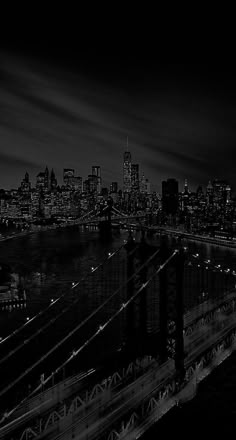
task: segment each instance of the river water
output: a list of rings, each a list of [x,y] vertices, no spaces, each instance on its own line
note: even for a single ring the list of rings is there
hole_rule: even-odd
[[[10,265],[13,272],[18,275],[25,288],[27,297],[26,305],[21,308],[0,311],[0,337],[4,337],[24,322],[27,316],[31,316],[47,305],[50,299],[58,297],[62,291],[70,287],[72,282],[77,282],[91,266],[95,266],[107,256],[108,252],[112,252],[123,244],[128,235],[125,231],[113,234],[112,239],[102,240],[97,231],[82,231],[68,228],[60,230],[50,230],[46,232],[38,233],[6,241],[0,242],[0,261]],[[224,362],[206,381],[201,384],[198,395],[193,401],[181,408],[174,409],[143,437],[154,439],[159,433],[182,435],[190,423],[192,427],[190,433],[194,432],[202,435],[205,430],[211,431],[212,424],[220,423],[219,432],[227,433],[232,428],[236,410],[236,354],[233,354],[230,359]],[[198,242],[185,242],[191,253],[198,253],[203,256],[232,269],[236,269],[236,251]]]

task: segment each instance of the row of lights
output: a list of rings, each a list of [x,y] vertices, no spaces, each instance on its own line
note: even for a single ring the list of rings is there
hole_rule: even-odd
[[[31,318],[28,316],[26,318],[26,324],[28,324],[33,318],[29,319]],[[108,258],[111,258],[115,253],[116,252],[110,253],[112,252],[108,252]],[[93,267],[92,265],[91,270],[93,272],[98,269],[99,266]],[[75,288],[78,284],[73,281],[72,284],[72,288]],[[54,303],[54,299],[52,298],[51,297],[50,304],[52,305]],[[2,341],[2,339],[4,338],[0,337],[0,341]],[[128,241],[124,240],[124,244],[125,243]],[[38,315],[34,316],[34,319],[36,316]],[[12,335],[14,332],[13,330]],[[39,313],[41,313],[40,311]]]
[[[232,273],[230,268],[224,269],[221,268],[221,264],[217,264],[219,265],[215,265],[214,268],[219,270],[220,272],[224,272],[228,274],[230,274],[231,271],[231,275],[236,276],[236,271],[234,270],[232,270]],[[204,263],[208,264],[211,263],[211,260],[209,259],[205,260],[204,259]],[[194,256],[192,257],[198,258],[199,256],[199,254],[197,253],[192,255]],[[199,265],[198,263],[197,267],[201,267],[200,263]],[[206,269],[209,269],[208,265],[207,267],[206,265]]]
[[[32,317],[30,320],[30,317],[27,316],[26,319],[27,322],[31,321]],[[52,298],[50,301],[51,305],[52,304],[54,303],[54,299]]]
[[[111,258],[114,254],[116,252],[110,253],[112,252],[108,252],[108,258]],[[98,269],[98,266],[94,267],[92,265],[91,270],[93,272]],[[29,316],[27,316],[26,318],[26,322],[27,324],[30,320],[31,322],[32,317],[31,320]],[[73,280],[72,284],[72,288],[76,287],[78,283],[76,284]],[[51,305],[52,304],[54,303],[54,299],[52,298],[50,301]],[[0,338],[0,342],[2,339],[3,338]],[[123,241],[126,243],[126,240]]]

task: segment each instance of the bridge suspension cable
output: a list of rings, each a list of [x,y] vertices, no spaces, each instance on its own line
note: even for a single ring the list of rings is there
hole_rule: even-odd
[[[11,333],[7,335],[7,336],[0,340],[0,345],[9,340],[14,336],[18,334],[22,330],[40,316],[41,316],[54,305],[65,295],[65,293],[60,296],[61,297],[56,298],[53,302],[50,302],[50,304],[24,323],[16,329]]]
[[[121,216],[125,218],[129,216],[128,215],[123,213],[117,209],[116,209],[113,205],[112,210],[116,212]]]
[[[137,292],[130,297],[126,302],[127,303],[122,303],[120,307],[103,325],[99,325],[98,330],[82,345],[78,349],[73,351],[72,355],[57,368],[52,374],[53,375],[57,374],[61,370],[71,361],[86,347],[111,323],[137,296],[141,293],[143,289],[147,287],[154,277],[159,274],[159,273],[172,259],[179,251],[175,250],[166,260],[164,263],[159,266],[157,270],[153,272],[153,273],[147,281],[141,285]],[[149,263],[153,256],[149,258]],[[47,378],[46,380],[50,380],[52,376],[50,376],[50,379]],[[141,267],[143,268],[146,264]],[[137,274],[138,270],[136,273]]]
[[[0,397],[4,395],[8,391],[11,389],[18,383],[34,369],[39,365],[50,355],[62,345],[67,340],[76,332],[80,329],[92,318],[112,299],[119,293],[121,289],[125,287],[128,282],[132,281],[137,274],[142,270],[159,254],[160,250],[159,249],[151,255],[137,270],[134,274],[127,279],[118,289],[99,306],[87,317],[71,331],[52,348],[14,380],[3,389],[0,392]],[[4,421],[7,418],[23,403],[41,389],[42,385],[41,384],[37,387],[14,408],[1,419],[0,422]],[[61,366],[53,372],[44,381],[44,385],[56,374],[64,367]],[[138,246],[136,246],[130,253],[130,254],[134,253]],[[164,267],[165,263],[157,269],[160,270]],[[153,277],[156,273],[154,273],[148,282],[150,282]],[[172,257],[172,256],[167,260],[167,264]],[[177,251],[172,254],[174,256]],[[88,345],[86,342],[84,346]],[[68,359],[72,360],[72,358],[71,357]],[[66,361],[66,365],[67,363],[70,361]]]
[[[79,297],[77,297],[68,305],[62,309],[60,313],[50,320],[39,329],[35,332],[27,339],[26,339],[21,343],[13,350],[12,350],[4,357],[0,358],[0,365],[6,361],[16,353],[23,347],[24,347],[37,336],[42,333],[71,308],[79,301]],[[66,296],[67,292],[65,292],[57,299],[43,310],[36,315],[21,326],[1,341],[2,343],[10,339],[17,334],[22,330],[31,322],[31,323],[37,318],[45,313],[51,307],[64,297]],[[104,265],[109,259],[115,255],[120,252],[120,251],[125,245],[121,245],[114,253],[108,255],[100,264],[93,269],[93,273],[94,272]],[[84,277],[71,287],[74,289],[84,281],[90,276],[91,276],[91,272],[88,272]]]

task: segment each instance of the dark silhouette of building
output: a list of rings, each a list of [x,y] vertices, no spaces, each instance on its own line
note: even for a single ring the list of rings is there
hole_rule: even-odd
[[[21,183],[21,188],[20,188],[23,193],[29,193],[31,189],[31,184],[29,180],[29,175],[27,171],[25,174],[25,176]]]
[[[50,176],[50,186],[51,190],[55,190],[57,187],[57,180],[55,176],[54,170],[52,168]]]
[[[177,213],[178,209],[178,182],[176,179],[170,178],[166,180],[168,181],[163,181],[162,184],[162,206],[163,212],[168,215],[174,215]]]
[[[116,182],[112,182],[110,186],[110,192],[113,193],[117,193],[118,191],[118,183]]]
[[[74,169],[72,169],[64,168],[63,173],[63,181],[64,185],[69,186],[71,186],[72,180],[73,182],[74,174]]]

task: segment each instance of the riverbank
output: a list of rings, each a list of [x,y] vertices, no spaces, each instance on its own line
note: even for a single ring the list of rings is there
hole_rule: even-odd
[[[205,235],[194,234],[182,231],[182,230],[177,229],[163,228],[157,227],[153,229],[168,234],[166,235],[177,236],[192,241],[199,241],[204,243],[208,243],[214,245],[227,247],[231,248],[236,249],[236,241],[228,240],[217,238],[212,237]]]

